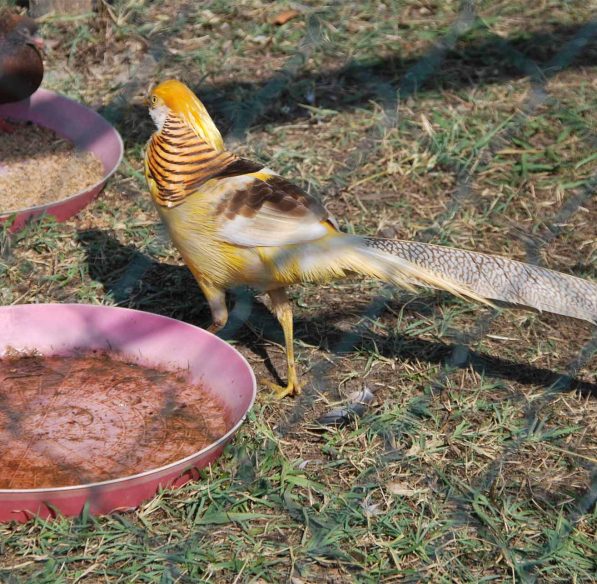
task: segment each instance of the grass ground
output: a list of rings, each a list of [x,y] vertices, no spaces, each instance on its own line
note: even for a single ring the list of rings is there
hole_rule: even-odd
[[[209,312],[191,277],[160,230],[142,178],[142,150],[152,128],[141,99],[150,83],[173,75],[194,85],[237,150],[260,160],[318,194],[347,231],[422,240],[507,255],[585,277],[596,278],[596,30],[587,1],[457,3],[446,0],[342,3],[241,1],[119,0],[99,3],[100,13],[91,18],[46,18],[41,29],[49,44],[44,85],[98,108],[118,127],[126,143],[126,159],[99,199],[76,218],[61,225],[47,219],[1,240],[0,303],[90,302],[139,308],[206,326]],[[133,513],[0,526],[0,580],[7,582],[418,582],[590,582],[596,575],[597,420],[594,331],[589,324],[552,316],[503,310],[495,313],[440,294],[413,295],[387,290],[372,282],[344,282],[294,289],[299,364],[307,386],[300,398],[278,401],[262,388],[250,417],[224,455],[199,481],[174,492],[163,492]],[[285,373],[281,331],[258,299],[241,290],[232,295],[237,317],[249,313],[247,325],[223,332],[261,374]],[[360,421],[324,432],[313,428],[314,419],[365,385],[375,391],[377,401]],[[295,6],[300,14],[283,25],[271,24],[276,15]]]

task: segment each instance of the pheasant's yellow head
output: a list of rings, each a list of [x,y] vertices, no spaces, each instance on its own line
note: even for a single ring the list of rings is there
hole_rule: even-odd
[[[221,135],[201,101],[197,97],[184,83],[176,80],[168,80],[161,83],[151,90],[149,97],[149,112],[159,132],[170,115],[176,116],[193,128],[197,135],[211,145],[215,150],[224,150],[224,145]]]

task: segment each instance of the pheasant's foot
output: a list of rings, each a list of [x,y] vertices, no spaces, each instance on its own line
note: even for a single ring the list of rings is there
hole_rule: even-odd
[[[274,383],[267,379],[260,379],[261,383],[265,385],[269,388],[275,392],[276,398],[281,399],[287,396],[293,396],[301,394],[301,389],[300,385],[296,382],[289,381],[285,387]]]
[[[217,322],[213,322],[207,329],[208,332],[215,334],[219,331],[224,327],[226,323]]]

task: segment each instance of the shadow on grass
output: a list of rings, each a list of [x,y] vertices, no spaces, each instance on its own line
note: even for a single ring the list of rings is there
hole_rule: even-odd
[[[192,275],[186,267],[161,263],[140,252],[132,246],[124,245],[117,241],[109,231],[87,230],[77,233],[77,240],[84,247],[90,277],[103,285],[105,292],[109,294],[122,306],[168,316],[202,327],[208,326],[211,321],[210,311]],[[551,391],[577,391],[586,396],[597,397],[597,384],[581,380],[546,369],[469,350],[462,360],[454,362],[453,355],[457,345],[402,336],[381,337],[369,330],[355,336],[354,342],[345,344],[346,334],[337,324],[355,309],[347,303],[344,310],[323,312],[308,318],[301,316],[295,317],[296,338],[315,346],[335,347],[342,346],[342,352],[331,350],[339,355],[349,355],[353,352],[374,351],[384,356],[404,361],[444,364],[449,358],[454,369],[471,367],[481,375],[529,385],[534,383]],[[247,310],[232,309],[230,323],[220,334],[224,338],[234,338],[238,344],[250,348],[265,359],[265,366],[277,377],[273,364],[269,361],[263,340],[283,344],[283,336],[276,320],[261,302],[254,302],[251,295],[240,293],[237,297],[237,303],[251,303]],[[401,310],[402,304],[391,300],[388,305],[394,312]],[[426,305],[421,305],[421,311],[425,311]],[[254,331],[260,331],[262,335],[256,335]]]
[[[352,61],[340,67],[318,72],[307,72],[294,77],[276,73],[264,81],[207,83],[193,87],[212,115],[224,135],[241,119],[249,117],[252,126],[268,123],[287,123],[299,118],[308,118],[310,114],[301,104],[309,103],[308,95],[314,95],[314,106],[338,111],[350,110],[369,105],[371,100],[381,100],[391,87],[403,98],[413,94],[423,95],[448,89],[455,90],[500,83],[525,77],[540,82],[568,67],[597,67],[597,21],[578,26],[556,25],[549,31],[519,32],[515,36],[504,38],[494,34],[484,28],[477,28],[461,39],[437,63],[432,51],[427,54],[397,54],[361,61]],[[153,129],[145,106],[138,104],[126,104],[126,111],[119,128],[127,146],[146,142]]]

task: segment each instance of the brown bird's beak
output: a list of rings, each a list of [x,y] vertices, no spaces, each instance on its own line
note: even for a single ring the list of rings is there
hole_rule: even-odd
[[[39,50],[42,51],[45,49],[45,45],[44,40],[40,37],[36,35],[30,37],[30,41],[29,42]]]
[[[44,40],[37,34],[36,34],[35,30],[28,30],[26,29],[22,31],[25,43],[36,48],[40,53],[44,52],[45,46]]]

